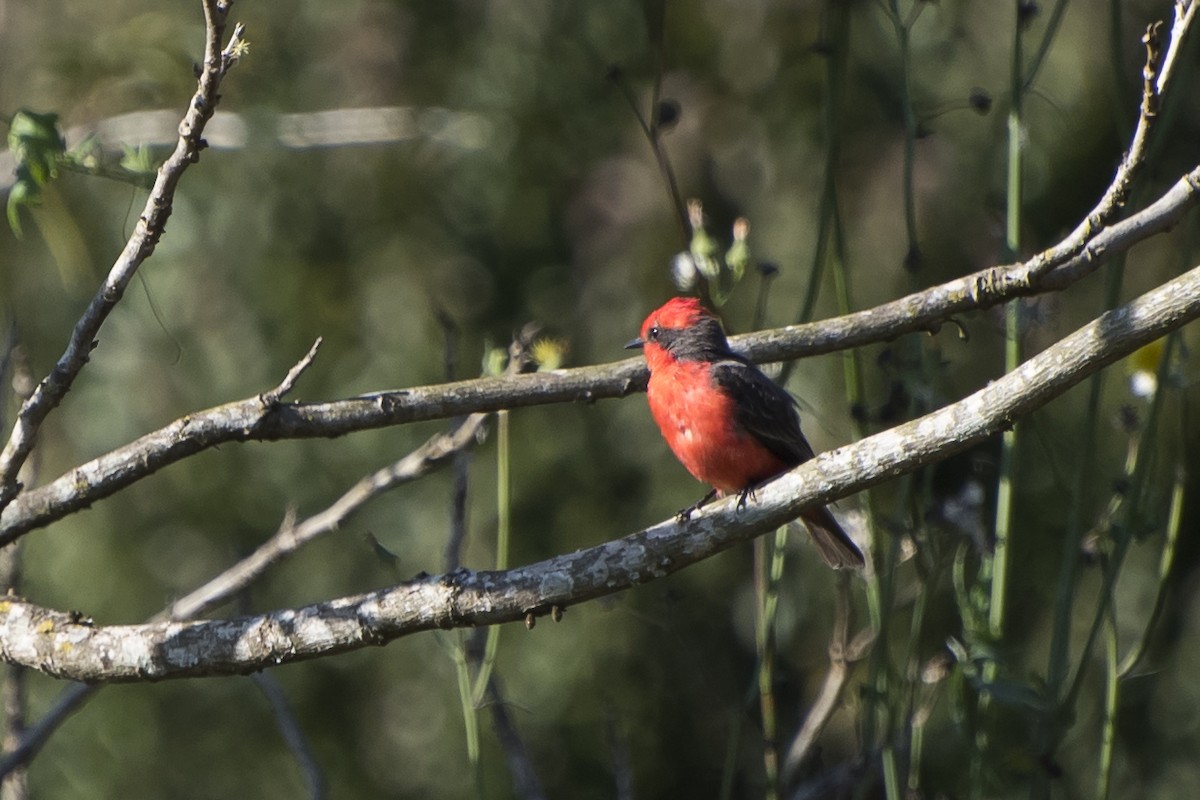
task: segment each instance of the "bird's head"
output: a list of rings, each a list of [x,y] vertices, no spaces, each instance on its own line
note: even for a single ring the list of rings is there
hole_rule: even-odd
[[[644,351],[650,371],[676,361],[716,361],[731,355],[726,337],[716,316],[701,305],[697,299],[689,297],[674,297],[647,317],[641,328],[641,336],[625,345],[627,349],[640,348]]]

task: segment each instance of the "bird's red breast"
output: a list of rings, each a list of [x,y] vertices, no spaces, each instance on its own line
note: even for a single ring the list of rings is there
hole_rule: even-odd
[[[737,421],[737,410],[734,398],[720,389],[712,378],[711,363],[700,361],[675,361],[662,351],[658,368],[652,368],[647,393],[650,410],[672,452],[693,476],[724,493],[734,493],[755,485],[786,470],[787,465],[754,439]],[[647,344],[647,359],[652,358],[655,348]]]
[[[642,348],[650,371],[647,393],[650,410],[670,449],[693,476],[724,494],[743,492],[812,458],[813,452],[803,434],[793,398],[749,362],[731,350],[719,320],[694,298],[675,297],[648,316],[641,327],[641,337],[628,346]],[[806,510],[803,517],[823,558],[834,568],[862,567],[863,555],[825,507]]]

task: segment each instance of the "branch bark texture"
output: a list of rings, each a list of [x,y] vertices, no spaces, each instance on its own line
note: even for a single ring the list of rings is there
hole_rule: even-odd
[[[76,615],[47,609],[15,597],[0,601],[0,658],[56,676],[89,682],[133,681],[246,673],[272,666],[381,644],[419,631],[503,623],[610,594],[667,575],[793,519],[807,506],[822,504],[904,473],[985,440],[1101,368],[1200,315],[1200,267],[1101,317],[967,398],[918,419],[847,446],[820,455],[758,491],[758,501],[738,510],[735,498],[704,508],[685,523],[666,521],[626,537],[516,569],[478,572],[466,570],[421,578],[389,588],[300,608],[226,620],[98,626]]]
[[[72,470],[42,487],[24,492],[0,513],[0,545],[88,506],[173,463],[220,444],[239,441],[329,437],[395,425],[526,406],[622,397],[645,388],[647,374],[641,358],[604,365],[498,378],[484,378],[379,393],[337,401],[280,403],[271,392],[191,414]],[[1094,271],[1106,259],[1174,226],[1200,199],[1200,169],[1190,171],[1146,209],[1100,231],[1082,250],[1047,271],[1041,256],[1020,264],[992,267],[879,306],[834,319],[731,337],[732,347],[760,364],[838,351],[922,331],[933,332],[956,315],[1001,304],[1012,298],[1063,289]]]

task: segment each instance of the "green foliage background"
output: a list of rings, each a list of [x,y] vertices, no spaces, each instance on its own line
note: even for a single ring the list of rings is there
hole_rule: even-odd
[[[239,147],[213,147],[185,176],[165,238],[102,333],[90,365],[43,433],[39,474],[44,481],[186,413],[273,387],[319,334],[326,343],[296,396],[318,400],[444,380],[442,311],[459,327],[458,377],[476,375],[483,352],[531,319],[570,343],[569,365],[615,361],[647,312],[673,293],[668,262],[685,245],[648,143],[609,69],[616,64],[645,111],[659,63],[663,97],[678,101],[682,115],[664,139],[684,197],[701,197],[720,238],[739,214],[751,219],[754,254],[781,266],[770,292],[767,325],[795,321],[809,282],[827,148],[828,3],[715,0],[669,3],[660,45],[654,4],[627,2],[239,2],[252,49],[225,82],[220,111],[238,114],[246,129]],[[755,740],[753,591],[748,547],[619,597],[570,609],[562,623],[504,631],[497,673],[549,796],[612,797],[614,746],[630,749],[637,797],[715,796],[733,727],[746,726],[734,758],[739,796],[761,794],[761,741]],[[946,1],[930,5],[912,29],[912,94],[921,125],[914,180],[922,260],[907,271],[901,175],[904,141],[897,44],[880,3],[848,3],[851,32],[835,164],[854,305],[861,309],[1004,259],[1005,122],[1014,4]],[[110,623],[142,620],[265,540],[291,505],[302,515],[322,509],[360,476],[404,454],[446,424],[429,423],[323,441],[226,446],[177,465],[27,539],[24,595]],[[264,699],[248,678],[108,688],[60,730],[31,768],[36,796],[296,797],[304,787]],[[336,797],[465,797],[471,790],[448,635],[421,635],[381,648],[276,670]],[[128,112],[185,107],[203,37],[199,3],[49,1],[0,4],[0,112],[57,111],[66,130]],[[514,564],[605,541],[667,517],[702,491],[672,459],[639,398],[513,412]],[[1170,15],[1169,2],[1071,3],[1026,105],[1025,254],[1056,242],[1092,205],[1109,180],[1136,114],[1145,23]],[[0,316],[18,329],[36,376],[46,373],[135,222],[145,191],[117,182],[66,173],[24,217],[24,238],[0,233]],[[449,526],[450,478],[447,471],[380,498],[338,532],[277,567],[233,613],[308,603],[441,571]],[[1144,675],[1129,684],[1121,725],[1114,793],[1190,797],[1200,745],[1195,544],[1185,523],[1179,566]],[[1074,391],[1035,416],[1022,451],[1006,665],[1031,686],[1043,670],[1084,392]],[[902,347],[883,345],[864,351],[872,426],[897,421],[885,413],[897,392],[931,408],[962,396],[1002,371],[1003,320],[991,311],[963,318],[969,340],[947,331],[922,343],[934,368],[917,370]],[[785,733],[798,726],[826,665],[833,579],[798,540],[789,556],[779,617],[779,688]],[[1171,465],[1196,435],[1179,420],[1183,393],[1172,392],[1143,531],[1120,583],[1118,619],[1132,637],[1154,598]],[[1101,685],[1097,670],[1053,766],[1039,763],[1021,719],[994,759],[990,796],[1017,792],[1036,770],[1063,770],[1063,793],[1092,791]],[[410,107],[415,124],[401,141],[344,147],[285,148],[275,134],[287,114],[378,106]],[[818,450],[853,438],[839,355],[802,362],[789,380]],[[1152,197],[1196,162],[1195,47],[1191,47],[1138,201]],[[914,663],[924,664],[961,632],[947,568],[962,531],[932,529],[937,570],[900,576],[932,597]],[[931,719],[924,771],[929,792],[962,793],[970,740],[949,690]],[[1118,366],[1107,377],[1089,518],[1112,496],[1131,434],[1115,422],[1120,406],[1144,415]],[[1101,310],[1103,277],[1026,305],[1025,348],[1034,353]],[[1195,216],[1177,231],[1134,250],[1122,295],[1131,296],[1194,264]],[[487,567],[495,524],[495,451],[489,441],[472,456],[467,565]],[[969,477],[994,484],[994,450],[984,449],[931,472],[928,516]],[[823,738],[826,765],[855,757],[861,675]],[[752,274],[723,310],[730,331],[748,329],[758,288]],[[484,763],[492,798],[510,791],[502,754],[485,724]],[[1095,566],[1085,568],[1073,661],[1100,584]],[[30,684],[34,720],[62,687],[36,676]],[[887,530],[902,534],[907,521],[881,492]],[[966,107],[975,89],[994,99],[990,114]],[[829,282],[823,284],[817,316],[835,313]],[[399,558],[392,564],[373,553],[371,535]],[[1045,30],[1045,12],[1029,23],[1030,42]]]

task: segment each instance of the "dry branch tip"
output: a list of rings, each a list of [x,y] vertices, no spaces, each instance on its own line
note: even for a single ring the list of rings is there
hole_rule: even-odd
[[[274,408],[282,398],[291,392],[301,375],[313,362],[323,342],[323,337],[318,337],[305,355],[290,369],[281,383],[273,389],[260,396],[260,402],[266,408]]]

